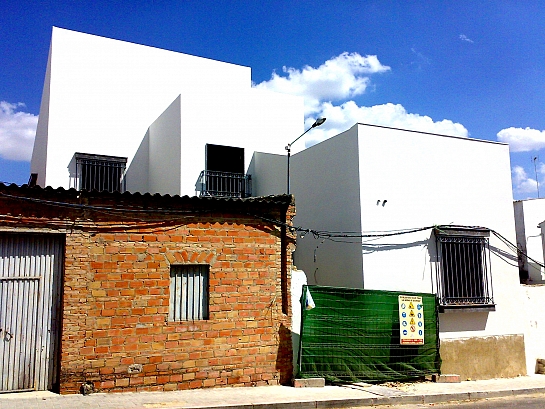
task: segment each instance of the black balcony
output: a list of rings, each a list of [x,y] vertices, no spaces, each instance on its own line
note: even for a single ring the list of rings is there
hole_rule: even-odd
[[[240,173],[234,173],[205,170],[201,172],[195,185],[196,195],[201,196],[226,197],[231,197],[242,198],[251,196],[251,176]]]

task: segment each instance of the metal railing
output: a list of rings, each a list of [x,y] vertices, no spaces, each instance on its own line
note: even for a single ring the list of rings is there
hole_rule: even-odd
[[[234,173],[202,170],[195,185],[196,195],[201,196],[226,197],[231,197],[242,198],[251,196],[251,176],[240,173]]]
[[[437,280],[439,301],[440,305],[456,307],[476,305],[493,305],[492,280],[490,270],[490,259],[488,238],[480,237],[437,236],[438,264]]]
[[[127,159],[123,158],[101,155],[96,155],[76,153],[75,157],[76,161],[75,177],[71,182],[71,186],[77,190],[119,192],[125,192],[125,181],[124,177]]]

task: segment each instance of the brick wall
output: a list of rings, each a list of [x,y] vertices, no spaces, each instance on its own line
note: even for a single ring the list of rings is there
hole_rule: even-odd
[[[289,383],[292,373],[291,326],[291,308],[281,290],[290,288],[292,236],[269,219],[291,222],[294,210],[290,198],[284,196],[265,200],[233,201],[218,199],[205,200],[141,196],[97,194],[83,198],[67,191],[23,190],[20,196],[39,195],[39,201],[31,203],[0,197],[0,214],[7,215],[0,220],[3,228],[36,228],[66,232],[66,240],[60,366],[60,393],[79,393],[82,383],[92,383],[96,391],[172,390],[232,385],[244,386]],[[209,264],[209,320],[187,322],[168,322],[170,273],[171,264]],[[85,207],[53,208],[45,200],[89,206]],[[122,209],[146,209],[145,213],[129,214]],[[111,210],[96,210],[99,205]]]

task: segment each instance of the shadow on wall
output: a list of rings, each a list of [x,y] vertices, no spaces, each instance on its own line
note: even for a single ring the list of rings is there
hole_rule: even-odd
[[[489,246],[491,253],[498,257],[505,262],[510,265],[518,268],[518,260],[516,256],[511,253],[505,251],[501,249],[491,245],[489,245]]]
[[[391,244],[384,243],[378,244],[366,243],[362,244],[362,250],[363,254],[374,253],[374,252],[383,251],[399,250],[414,247],[418,247],[425,246],[429,247],[431,242],[430,238],[425,240],[422,240],[408,243],[404,243],[400,244],[399,243]]]
[[[397,250],[402,250],[417,247],[426,247],[429,259],[430,276],[433,292],[437,292],[438,269],[438,255],[436,239],[433,230],[427,239],[404,243],[380,244],[362,243],[362,251],[364,255],[370,253]],[[443,313],[439,315],[440,332],[479,331],[485,330],[488,319],[489,312],[465,312],[463,313]],[[494,247],[490,246],[490,251],[506,261],[516,264],[516,258]],[[423,280],[426,274],[423,270],[422,275]]]
[[[450,332],[473,331],[482,331],[486,329],[486,325],[488,320],[489,312],[461,312],[457,313],[443,313],[439,314],[439,326],[440,332]]]
[[[278,350],[277,355],[276,368],[280,376],[279,383],[283,385],[291,385],[293,377],[293,360],[292,337],[293,335],[290,329],[283,324],[280,324],[278,341]]]
[[[292,332],[291,334],[292,342],[292,350],[293,358],[292,362],[293,368],[293,377],[297,377],[299,373],[299,352],[301,338],[299,333]]]
[[[528,284],[545,284],[545,274],[542,267],[538,264],[537,263],[528,261],[528,278],[525,283]]]
[[[417,248],[421,248],[427,252],[428,259],[424,262],[423,268],[419,272],[421,275],[418,280],[427,280],[427,276],[429,275],[431,282],[431,288],[435,290],[436,272],[435,264],[437,261],[437,256],[435,236],[432,231],[429,238],[420,240],[403,243],[364,243],[361,245],[362,251],[362,255],[365,259],[365,255],[380,252],[385,252],[398,250],[401,254],[405,250]],[[391,267],[403,268],[405,266],[399,263],[388,266]],[[396,256],[395,252],[389,260],[392,264]],[[424,290],[428,292],[432,292],[434,291]]]
[[[503,261],[510,265],[519,268],[519,275],[520,283],[531,285],[533,284],[538,285],[545,284],[545,272],[541,265],[535,262],[531,261],[529,257],[526,257],[520,252],[518,258],[512,254],[491,245],[490,249],[493,254],[497,256]],[[521,248],[519,244],[518,248]]]
[[[149,129],[148,129],[135,155],[129,165],[125,175],[125,182],[126,190],[132,193],[138,192],[143,193],[147,193],[149,190],[149,183],[148,179],[149,175]]]

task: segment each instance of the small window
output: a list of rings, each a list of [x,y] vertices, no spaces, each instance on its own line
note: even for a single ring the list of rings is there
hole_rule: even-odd
[[[170,291],[169,314],[169,321],[183,321],[206,320],[209,318],[208,304],[209,294],[209,265],[172,265],[170,273]]]
[[[451,309],[480,306],[493,306],[492,285],[490,267],[490,253],[488,240],[489,234],[488,229],[441,226],[435,230],[438,256],[437,271],[437,289],[440,305]]]
[[[102,155],[98,155],[79,153],[75,153],[75,171],[74,186],[77,190],[117,192],[124,192],[125,188],[124,177],[127,158]]]

